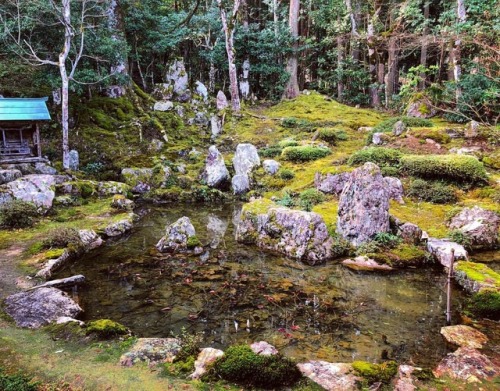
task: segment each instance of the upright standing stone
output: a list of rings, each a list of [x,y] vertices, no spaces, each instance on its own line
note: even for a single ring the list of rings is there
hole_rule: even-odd
[[[339,201],[337,229],[338,234],[350,242],[355,246],[357,246],[371,239],[376,233],[389,231],[389,194],[386,184],[378,166],[369,162],[353,171],[340,196]]]
[[[229,106],[229,104],[227,98],[224,93],[224,92],[219,90],[217,96],[217,103],[216,101],[217,110],[223,110]]]
[[[218,151],[217,147],[213,145],[209,148],[209,152],[206,161],[205,168],[200,178],[205,181],[207,185],[211,187],[220,188],[227,187],[229,183],[230,176],[225,164],[222,154]]]
[[[74,171],[78,171],[79,169],[79,155],[78,151],[74,150],[71,150],[69,153],[69,166],[70,170]]]

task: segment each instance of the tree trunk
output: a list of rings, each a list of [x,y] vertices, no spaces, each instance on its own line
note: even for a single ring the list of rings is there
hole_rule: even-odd
[[[284,91],[283,98],[290,99],[296,98],[299,94],[298,75],[298,50],[299,42],[298,44],[299,32],[299,20],[300,0],[290,0],[289,19],[289,25],[292,37],[294,41],[293,43],[292,52],[288,59],[286,70],[290,77]]]
[[[234,26],[236,21],[236,17],[240,4],[240,0],[236,0],[234,1],[232,17],[229,24],[228,23],[226,12],[220,0],[216,0],[219,6],[221,18],[225,35],[226,50],[228,59],[230,85],[230,89],[232,108],[235,112],[239,112],[241,107],[240,103],[238,87],[237,72],[235,61],[234,38]]]
[[[339,74],[342,75],[342,71],[344,59],[344,44],[343,39],[341,35],[340,34],[337,38],[337,69]],[[344,90],[344,84],[341,78],[340,77],[337,83],[337,99],[342,102]]]
[[[374,29],[373,20],[370,20],[367,29],[368,54],[369,66],[369,71],[371,79],[370,90],[370,102],[373,107],[380,107],[380,98],[378,92],[377,79],[377,64],[376,57]]]
[[[389,37],[388,49],[388,53],[387,72],[385,78],[385,83],[386,87],[385,96],[386,100],[385,104],[387,108],[392,100],[392,96],[394,95],[396,88],[395,88],[397,80],[398,70],[398,56],[397,39],[393,36]]]
[[[462,94],[461,90],[458,83],[459,83],[461,75],[461,43],[460,32],[457,32],[457,36],[452,51],[453,69],[454,79],[456,83],[456,100],[458,101]],[[459,25],[466,21],[466,17],[465,0],[457,0],[457,14]]]
[[[61,97],[62,115],[61,119],[62,135],[63,168],[68,171],[69,167],[69,79],[66,67],[66,61],[69,54],[73,32],[71,25],[70,0],[62,0],[62,18],[65,30],[65,37],[63,50],[59,55],[58,67],[59,67],[62,84],[61,89]]]
[[[427,64],[427,48],[428,44],[427,43],[429,30],[428,26],[429,20],[429,0],[425,0],[424,7],[424,25],[422,41],[420,60],[420,65],[426,68]],[[419,90],[425,89],[426,83],[426,74],[421,72],[420,77],[419,86]]]

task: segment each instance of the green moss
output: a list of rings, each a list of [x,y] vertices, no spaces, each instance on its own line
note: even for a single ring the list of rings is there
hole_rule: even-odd
[[[460,261],[456,263],[455,272],[460,272],[465,274],[468,279],[480,283],[487,283],[500,289],[500,274],[496,272],[484,264],[465,261]]]
[[[283,159],[295,162],[303,162],[320,159],[331,154],[331,150],[325,147],[305,146],[297,146],[293,147],[288,147],[284,148],[281,155]]]
[[[194,236],[192,236],[188,237],[187,243],[187,247],[190,249],[197,247],[202,245],[199,239],[195,234]]]
[[[318,129],[318,139],[319,139],[328,143],[331,145],[336,145],[339,139],[337,130],[329,128]]]
[[[294,172],[292,170],[284,168],[283,168],[279,170],[278,176],[282,179],[288,181],[293,179],[295,176]]]
[[[313,206],[322,203],[325,199],[325,195],[316,189],[314,188],[304,190],[304,191],[299,194],[299,206],[303,209],[310,212]]]
[[[47,260],[50,259],[56,259],[60,257],[65,251],[65,249],[61,248],[56,248],[44,252],[43,255],[43,259]]]
[[[430,129],[424,128],[426,129],[415,129],[410,132],[411,135],[417,138],[422,139],[431,139],[441,144],[446,144],[451,141],[451,137],[443,130],[437,129]]]
[[[458,198],[455,190],[453,187],[438,181],[432,181],[417,179],[411,182],[407,192],[407,196],[420,200],[427,201],[439,204],[450,203],[456,202]]]
[[[433,127],[434,125],[432,121],[428,119],[417,118],[411,117],[396,117],[385,120],[374,127],[373,132],[391,132],[395,123],[401,121],[408,127]]]
[[[117,322],[107,319],[99,319],[101,320],[90,321],[86,326],[86,335],[94,334],[101,338],[105,339],[127,334],[129,333],[129,330],[124,326]]]
[[[275,207],[277,205],[272,201],[270,200],[265,198],[261,198],[246,204],[243,206],[242,211],[244,213],[248,213],[254,215],[265,214],[271,207]]]
[[[45,327],[44,326],[44,331],[51,335],[54,339],[61,340],[79,342],[85,342],[86,334],[84,328],[80,326],[79,322],[68,322],[60,324],[52,323]]]
[[[355,361],[351,364],[356,373],[365,379],[370,383],[378,382],[389,383],[394,376],[395,376],[397,372],[398,364],[393,361],[389,361],[379,364],[374,364],[363,361]]]
[[[474,294],[469,300],[467,304],[467,311],[468,311],[477,316],[484,317],[494,320],[500,320],[500,291],[493,289],[482,289],[482,290]]]
[[[291,138],[287,138],[287,139],[282,140],[278,143],[278,147],[282,149],[287,147],[294,146],[298,146],[299,144],[295,139]]]
[[[356,152],[349,158],[348,163],[350,165],[361,165],[367,162],[375,163],[381,166],[394,166],[398,165],[402,154],[399,150],[395,149],[379,147],[369,147],[371,148],[362,149]]]
[[[483,165],[477,158],[465,155],[408,155],[401,157],[400,161],[402,170],[407,174],[427,179],[445,179],[455,181],[461,183],[469,183],[478,184],[487,182],[487,175]]]
[[[21,373],[9,374],[5,373],[3,369],[0,366],[0,390],[9,391],[35,391],[39,390],[40,383]]]
[[[260,387],[267,389],[292,385],[298,381],[302,376],[295,363],[291,360],[278,354],[267,356],[254,354],[249,346],[243,345],[238,346],[232,346],[227,349],[224,356],[215,361],[213,365],[210,369],[207,377],[212,378],[221,378],[233,382],[244,385]]]
[[[396,266],[403,267],[420,265],[428,261],[428,257],[426,251],[419,247],[412,245],[401,243],[395,248],[389,251],[387,255],[391,260],[391,263]]]

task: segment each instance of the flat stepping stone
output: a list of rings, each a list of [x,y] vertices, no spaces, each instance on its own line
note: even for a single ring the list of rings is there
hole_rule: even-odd
[[[345,391],[353,391],[358,390],[358,382],[362,380],[360,377],[354,375],[352,365],[347,363],[331,363],[323,361],[309,361],[311,362],[296,364],[301,373],[328,391],[336,391],[340,390]]]
[[[456,325],[450,326],[442,327],[440,332],[447,341],[453,344],[457,345],[461,347],[467,347],[477,349],[481,349],[484,344],[488,342],[488,338],[484,334],[477,330],[471,327],[464,325]]]
[[[170,362],[172,363],[181,348],[180,341],[175,338],[139,338],[135,344],[132,347],[130,351],[123,354],[120,359],[120,364],[123,366],[132,366],[139,362],[153,363]]]
[[[359,256],[353,259],[349,259],[342,261],[342,264],[347,267],[354,270],[365,271],[392,271],[393,269],[391,266],[377,263],[376,261],[365,256]]]

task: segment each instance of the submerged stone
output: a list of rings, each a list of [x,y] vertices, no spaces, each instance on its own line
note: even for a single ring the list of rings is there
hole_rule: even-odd
[[[343,265],[351,269],[361,271],[392,271],[393,269],[391,266],[377,263],[376,261],[365,256],[359,256],[353,259],[347,259],[341,262]]]

